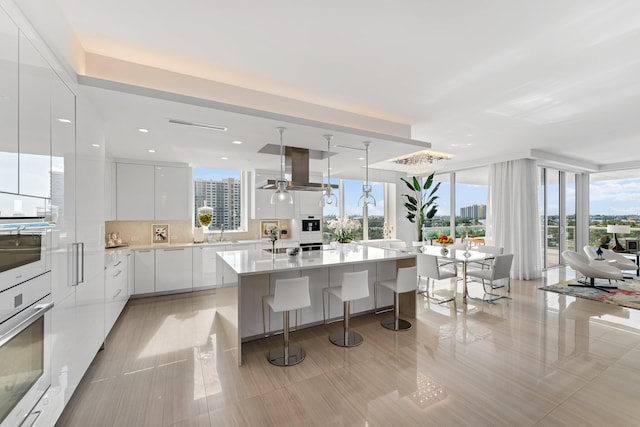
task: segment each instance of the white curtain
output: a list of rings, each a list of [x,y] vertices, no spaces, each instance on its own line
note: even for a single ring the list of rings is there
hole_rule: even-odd
[[[541,277],[540,230],[540,218],[538,210],[539,175],[538,168],[534,160],[526,159],[520,159],[491,165],[489,169],[489,202],[487,216],[487,240],[489,244],[504,247],[504,254],[510,253],[514,254],[511,277],[523,280],[535,279]]]

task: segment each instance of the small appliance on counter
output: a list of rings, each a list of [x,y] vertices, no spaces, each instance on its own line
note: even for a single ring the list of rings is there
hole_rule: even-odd
[[[105,246],[105,248],[113,248],[124,247],[128,246],[128,243],[122,241],[122,240],[119,236],[118,232],[114,232],[110,234],[109,233]]]
[[[196,227],[198,228],[194,228],[194,243],[200,243],[204,242],[204,228],[200,227]]]

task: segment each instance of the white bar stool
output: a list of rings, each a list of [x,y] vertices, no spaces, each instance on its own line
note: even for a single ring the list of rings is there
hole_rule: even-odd
[[[263,303],[267,303],[271,308],[273,312],[283,312],[283,346],[270,349],[267,356],[269,362],[274,365],[279,366],[290,366],[295,365],[303,361],[305,357],[305,350],[299,346],[289,345],[289,311],[298,309],[310,306],[309,279],[307,276],[298,278],[276,280],[274,295],[268,295],[263,297]]]
[[[344,313],[343,320],[343,330],[334,332],[329,336],[329,340],[335,345],[343,347],[353,347],[359,345],[363,342],[363,337],[358,333],[349,329],[350,311],[350,301],[358,299],[369,297],[368,276],[368,270],[356,272],[344,272],[341,286],[323,288],[323,315],[326,324],[325,305],[324,293],[327,293],[327,303],[331,293],[343,302],[343,309]]]
[[[379,285],[387,288],[394,292],[394,317],[381,321],[381,325],[388,329],[396,331],[403,331],[411,328],[411,323],[403,319],[399,319],[399,294],[404,292],[415,291],[417,288],[417,268],[415,267],[398,268],[396,279],[375,282],[374,289],[374,304],[377,310],[377,289]]]

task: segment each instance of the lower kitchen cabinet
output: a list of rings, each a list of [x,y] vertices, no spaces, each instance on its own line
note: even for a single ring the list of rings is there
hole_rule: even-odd
[[[156,292],[155,291],[155,251],[151,249],[146,250],[134,250],[134,289],[136,295]]]
[[[191,290],[193,277],[192,252],[192,248],[189,247],[185,248],[177,248],[155,249],[155,292],[164,292],[178,290]]]
[[[105,264],[105,336],[107,335],[115,323],[126,303],[129,297],[128,282],[128,255],[131,251],[110,251],[107,255],[107,261]]]
[[[224,245],[210,247],[202,246],[193,248],[193,286],[194,290],[200,288],[207,288],[214,287],[219,285],[216,280],[216,261],[217,253],[226,250]]]

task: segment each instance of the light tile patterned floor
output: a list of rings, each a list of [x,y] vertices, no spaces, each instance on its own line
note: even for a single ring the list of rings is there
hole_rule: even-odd
[[[428,425],[447,426],[628,426],[640,424],[640,312],[627,309],[611,310],[611,306],[537,290],[540,285],[566,279],[563,269],[548,271],[549,278],[537,281],[512,281],[512,299],[490,304],[478,302],[436,305],[419,296],[418,316],[410,332],[394,333],[379,326],[380,316],[369,315],[352,319],[352,326],[366,338],[361,347],[341,349],[328,342],[327,335],[341,326],[340,322],[294,332],[291,339],[305,347],[308,357],[302,364],[288,368],[273,367],[265,360],[266,349],[281,342],[277,336],[247,344],[244,366],[236,367],[233,350],[227,348],[220,316],[216,316],[214,291],[130,301],[61,418],[57,426],[392,426]],[[480,284],[469,285],[476,294]]]

